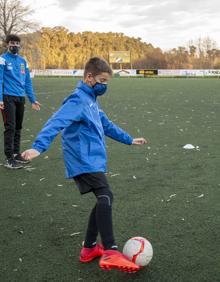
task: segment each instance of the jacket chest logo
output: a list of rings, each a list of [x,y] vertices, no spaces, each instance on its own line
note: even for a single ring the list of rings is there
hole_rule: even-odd
[[[7,63],[6,66],[7,70],[12,70],[13,68],[12,63]]]
[[[89,105],[90,118],[94,121],[95,121],[97,125],[100,125],[101,123],[100,121],[99,110],[96,104],[91,102]]]
[[[20,64],[21,74],[25,74],[25,65],[22,63]]]

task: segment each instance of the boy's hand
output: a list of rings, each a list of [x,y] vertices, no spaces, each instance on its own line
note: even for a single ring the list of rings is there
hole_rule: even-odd
[[[22,153],[22,157],[26,160],[31,160],[36,157],[40,155],[40,154],[37,150],[33,149],[28,149],[30,150],[27,150]]]
[[[41,104],[37,101],[36,100],[33,104],[32,102],[32,109],[37,111],[41,110],[40,109]]]
[[[144,138],[134,138],[132,142],[132,145],[140,145],[147,144],[147,140]]]
[[[0,102],[0,110],[4,110],[4,102]]]

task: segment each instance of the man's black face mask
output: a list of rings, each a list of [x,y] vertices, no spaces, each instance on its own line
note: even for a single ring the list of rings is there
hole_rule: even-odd
[[[19,51],[20,47],[18,46],[9,46],[9,51],[13,54],[17,54]]]

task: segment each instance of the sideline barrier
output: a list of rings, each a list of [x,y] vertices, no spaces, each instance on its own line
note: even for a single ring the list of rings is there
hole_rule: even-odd
[[[32,71],[35,77],[36,76],[56,76],[54,77],[61,76],[67,76],[71,77],[74,76],[78,77],[83,76],[84,72],[84,70],[80,69],[77,70],[73,69],[47,69],[43,70],[37,69],[33,69]]]
[[[187,76],[185,77],[194,76],[194,77],[201,76],[199,77],[208,76],[215,76],[219,77],[220,75],[220,70],[218,69],[174,69],[159,69],[158,72],[158,76]]]
[[[121,69],[119,70],[113,70],[114,76],[117,77],[220,77],[220,69],[184,69]],[[47,69],[43,70],[35,69],[31,71],[31,76],[34,77],[34,76],[39,77],[45,76],[46,77],[82,77],[84,73],[84,69],[77,69],[79,70],[73,69],[72,70],[66,69]]]

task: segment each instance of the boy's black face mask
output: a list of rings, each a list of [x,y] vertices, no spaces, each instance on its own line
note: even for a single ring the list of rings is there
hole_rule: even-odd
[[[8,48],[11,53],[13,54],[17,54],[19,52],[20,48],[19,46],[9,46],[9,48]]]

